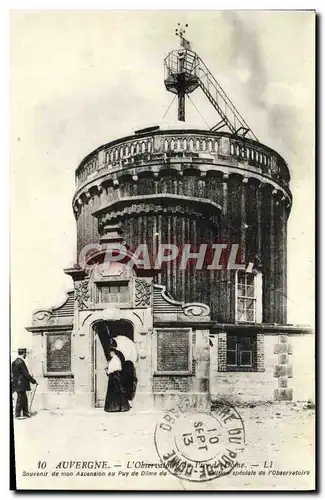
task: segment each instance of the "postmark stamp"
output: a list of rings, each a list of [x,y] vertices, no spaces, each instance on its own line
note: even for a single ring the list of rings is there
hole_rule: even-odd
[[[233,470],[245,444],[245,433],[243,421],[238,412],[234,407],[226,403],[217,403],[212,410],[199,410],[181,402],[176,407],[165,412],[157,423],[155,431],[155,444],[157,452],[166,470],[180,479],[197,482],[209,481],[228,474]]]

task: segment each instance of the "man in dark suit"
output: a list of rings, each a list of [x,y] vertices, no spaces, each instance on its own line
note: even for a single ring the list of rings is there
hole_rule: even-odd
[[[30,375],[27,367],[25,361],[27,350],[22,348],[18,349],[18,356],[12,363],[12,391],[17,393],[17,396],[15,412],[15,417],[18,418],[21,416],[21,412],[23,413],[23,417],[29,417],[28,406],[28,401],[26,392],[31,390],[30,387],[30,383],[37,384],[36,380]]]

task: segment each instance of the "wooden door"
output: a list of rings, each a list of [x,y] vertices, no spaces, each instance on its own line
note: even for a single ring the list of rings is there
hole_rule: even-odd
[[[105,372],[105,368],[107,365],[107,361],[104,352],[102,344],[98,336],[95,334],[94,341],[94,367],[95,389],[95,401],[96,407],[103,407],[104,405],[106,394],[108,378]]]

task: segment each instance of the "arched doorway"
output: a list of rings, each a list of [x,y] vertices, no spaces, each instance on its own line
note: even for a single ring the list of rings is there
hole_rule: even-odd
[[[133,342],[134,340],[134,330],[131,322],[123,320],[111,321],[113,320],[98,320],[92,325],[93,333],[93,377],[95,397],[95,407],[104,407],[107,385],[107,376],[105,372],[105,368],[107,365],[107,350],[111,347],[119,348],[116,343],[116,338],[125,337]]]

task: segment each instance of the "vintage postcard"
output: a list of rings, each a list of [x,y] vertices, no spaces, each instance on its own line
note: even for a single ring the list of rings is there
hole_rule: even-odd
[[[11,16],[11,380],[15,488],[19,490],[314,490],[315,484],[314,220],[315,136],[315,11],[52,11],[12,11]]]

